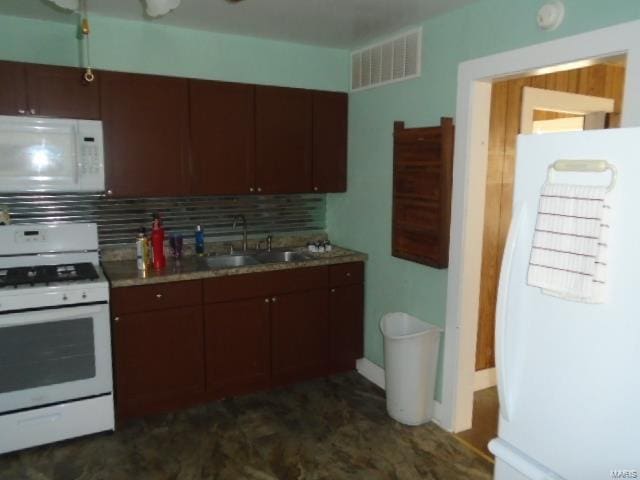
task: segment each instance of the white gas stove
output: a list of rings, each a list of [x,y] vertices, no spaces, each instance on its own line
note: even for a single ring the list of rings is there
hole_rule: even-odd
[[[0,453],[16,450],[92,433],[114,429],[108,283],[99,267],[97,228],[95,224],[61,224],[57,225],[21,225],[0,227]]]

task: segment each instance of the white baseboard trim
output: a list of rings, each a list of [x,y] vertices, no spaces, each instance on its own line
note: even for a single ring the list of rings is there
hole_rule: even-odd
[[[443,425],[442,421],[443,417],[443,407],[442,403],[436,400],[434,400],[433,421],[435,423],[442,428],[446,430],[446,429]]]
[[[385,390],[385,376],[384,369],[376,364],[367,359],[363,357],[363,358],[356,360],[356,370],[364,377],[381,388]]]
[[[474,391],[476,391],[496,386],[497,384],[496,376],[496,372],[495,368],[490,368],[482,370],[476,371],[474,375]]]
[[[356,369],[363,377],[385,390],[385,376],[384,369],[376,364],[365,358],[361,358],[356,361]],[[434,411],[432,420],[438,425],[442,427],[443,406],[441,402],[434,401]]]

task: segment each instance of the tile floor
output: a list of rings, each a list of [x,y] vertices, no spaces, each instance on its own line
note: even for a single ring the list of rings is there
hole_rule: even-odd
[[[441,479],[490,480],[492,465],[449,434],[432,424],[419,427],[404,427],[386,416],[384,392],[354,372],[271,391],[218,402],[173,414],[161,415],[130,422],[114,433],[101,434],[0,456],[0,480],[103,480],[290,479]]]

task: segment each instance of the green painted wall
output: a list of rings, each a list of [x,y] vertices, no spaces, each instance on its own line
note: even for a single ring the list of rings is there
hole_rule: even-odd
[[[333,242],[368,253],[366,304],[366,357],[379,365],[383,365],[382,342],[377,323],[384,312],[405,311],[438,325],[444,325],[447,273],[390,257],[391,188],[392,172],[392,125],[394,120],[403,120],[409,125],[435,125],[441,116],[454,116],[457,67],[461,61],[640,18],[640,3],[636,0],[564,0],[567,10],[565,22],[557,31],[544,33],[537,30],[534,17],[543,0],[481,0],[470,6],[423,22],[423,73],[421,78],[350,95],[349,146],[349,191],[345,194],[328,195],[327,224]],[[92,57],[95,66],[107,69],[344,91],[348,89],[350,63],[347,51],[164,26],[147,22],[125,21],[93,16]],[[78,66],[79,52],[75,39],[75,26],[0,15],[0,59]]]
[[[392,132],[394,120],[403,120],[410,126],[437,125],[440,117],[455,115],[457,64],[466,60],[640,18],[640,3],[636,0],[564,0],[567,10],[564,24],[555,32],[540,32],[535,23],[537,9],[545,2],[538,0],[483,0],[470,6],[438,17],[423,23],[423,41],[422,76],[416,79],[355,93],[350,96],[349,141],[349,173],[347,193],[329,195],[327,209],[328,231],[333,242],[369,253],[366,278],[365,356],[376,364],[383,365],[383,342],[377,323],[385,312],[404,311],[437,325],[444,326],[447,273],[391,257]],[[440,378],[436,395],[440,398]]]
[[[91,55],[93,64],[97,67],[113,70],[195,77],[252,83],[343,91],[348,90],[349,68],[349,55],[347,51],[262,39],[165,26],[148,22],[125,21],[92,15]],[[0,59],[79,66],[79,44],[76,38],[76,26],[0,15]]]

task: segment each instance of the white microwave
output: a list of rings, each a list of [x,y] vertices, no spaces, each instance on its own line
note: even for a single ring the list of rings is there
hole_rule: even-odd
[[[102,122],[93,120],[62,119],[8,116],[0,116],[0,192],[9,193],[32,192],[101,192],[105,191],[104,156]]]

